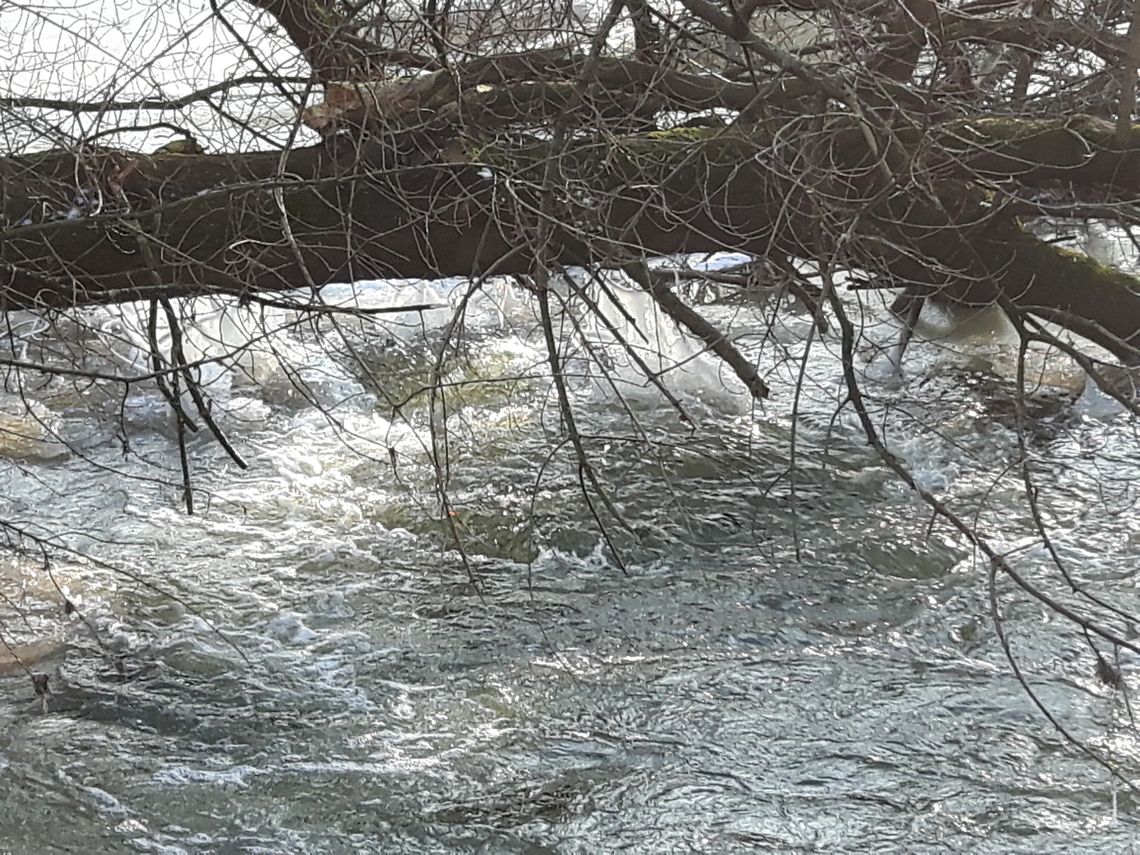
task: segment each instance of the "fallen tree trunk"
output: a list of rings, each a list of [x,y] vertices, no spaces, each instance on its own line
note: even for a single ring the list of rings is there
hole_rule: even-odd
[[[957,122],[903,144],[928,160],[950,205],[932,207],[928,195],[901,185],[884,189],[876,176],[840,182],[800,165],[801,151],[781,143],[784,127],[759,125],[744,131],[682,129],[638,137],[577,141],[556,154],[546,142],[451,145],[444,162],[418,163],[414,133],[350,143],[338,138],[285,154],[206,155],[55,152],[0,160],[5,202],[0,237],[0,308],[50,308],[211,293],[239,295],[376,278],[422,278],[529,272],[538,253],[533,243],[544,197],[553,199],[552,245],[542,255],[572,265],[620,266],[639,256],[726,250],[807,258],[830,256],[898,286],[944,287],[949,298],[975,301],[1006,297],[1016,306],[1060,323],[1130,359],[1140,341],[1140,281],[1033,238],[969,182],[973,178],[1047,186],[1059,176],[1110,191],[1136,182],[1140,131],[1123,147],[1094,122],[1044,122]],[[860,135],[840,127],[831,135],[831,162],[847,161],[854,175],[866,153]],[[841,250],[831,222],[857,231]]]

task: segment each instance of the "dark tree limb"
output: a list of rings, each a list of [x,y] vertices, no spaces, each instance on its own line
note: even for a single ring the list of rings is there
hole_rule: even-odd
[[[248,0],[251,4],[268,13],[277,23],[310,65],[316,78],[324,82],[383,78],[385,68],[396,67],[434,70],[440,67],[436,58],[412,52],[384,48],[358,36],[352,30],[352,15],[362,10],[362,4],[355,4],[355,11],[345,15],[344,5],[331,0]]]
[[[761,400],[769,396],[769,390],[755,368],[726,337],[723,333],[681,300],[672,291],[665,277],[654,277],[643,261],[625,265],[624,271],[653,297],[658,306],[675,322],[704,342],[706,346],[729,366],[755,399]]]
[[[769,163],[779,152],[764,125],[747,130],[690,129],[606,140],[580,140],[555,153],[547,143],[471,145],[462,155],[471,161],[403,166],[383,139],[244,156],[96,154],[81,157],[67,152],[0,160],[5,196],[0,230],[0,308],[47,308],[209,293],[241,295],[366,279],[528,272],[535,261],[527,247],[540,186],[553,182],[549,259],[563,264],[621,266],[632,256],[727,250],[808,258],[836,251],[836,234],[820,227],[812,186]],[[1140,131],[1127,148],[1115,147],[1111,123],[980,120],[930,132],[957,143],[958,157],[943,169],[944,146],[928,155],[947,204],[934,209],[924,193],[878,194],[876,178],[847,184],[848,206],[871,209],[843,254],[853,266],[874,270],[904,286],[941,289],[947,298],[970,302],[990,301],[999,291],[1020,308],[1053,319],[1104,345],[1123,359],[1140,340],[1140,286],[1135,279],[1034,238],[970,187],[971,175],[1004,182],[1054,182],[1058,174],[1091,187],[1139,184]],[[837,161],[864,162],[867,154],[858,129],[835,127],[832,147]],[[147,233],[154,267],[141,259],[132,223],[154,223]],[[289,227],[283,231],[279,198]]]

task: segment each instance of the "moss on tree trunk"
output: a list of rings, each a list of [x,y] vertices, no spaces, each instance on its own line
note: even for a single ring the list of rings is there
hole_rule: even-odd
[[[966,300],[991,299],[999,291],[1015,303],[1108,343],[1124,358],[1139,341],[1140,282],[1033,237],[1012,219],[986,213],[985,200],[965,176],[979,173],[1030,189],[1060,173],[1104,191],[1140,182],[1137,158],[1140,128],[1122,148],[1109,124],[1082,117],[1060,121],[979,118],[948,123],[925,132],[902,131],[898,136],[949,204],[932,208],[926,188],[908,188],[903,177],[883,195],[873,169],[844,182],[820,183],[808,156],[792,146],[780,123],[738,128],[686,128],[627,137],[577,140],[556,153],[546,141],[462,143],[462,163],[401,164],[386,141],[322,145],[290,152],[279,171],[280,154],[148,156],[105,152],[81,160],[66,152],[0,160],[5,189],[0,238],[0,305],[7,308],[56,307],[152,297],[156,272],[167,296],[217,292],[238,293],[380,277],[429,277],[529,271],[534,262],[533,236],[543,194],[550,193],[557,222],[550,251],[566,263],[621,266],[635,256],[723,250],[811,257],[837,252],[836,211],[854,225],[839,258],[874,267],[900,285],[946,286],[949,296]],[[830,131],[828,155],[856,165],[866,160],[861,135],[840,120]],[[133,234],[141,226],[161,249],[158,271],[146,269]]]

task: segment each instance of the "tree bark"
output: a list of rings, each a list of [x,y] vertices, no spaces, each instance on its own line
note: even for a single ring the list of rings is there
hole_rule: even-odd
[[[687,129],[626,138],[578,141],[556,156],[545,141],[454,149],[451,163],[402,164],[401,138],[330,143],[281,154],[151,156],[105,151],[81,157],[65,152],[0,160],[5,195],[0,235],[0,309],[39,309],[208,293],[246,294],[368,279],[436,277],[528,272],[534,264],[540,193],[554,193],[557,220],[546,255],[567,264],[621,267],[637,256],[726,250],[813,258],[836,251],[838,236],[821,227],[818,189],[807,177],[771,167],[774,135],[760,125],[746,131]],[[853,183],[848,204],[869,206],[845,260],[898,284],[945,288],[951,298],[970,301],[1006,297],[1016,306],[1057,321],[1130,359],[1140,342],[1140,281],[1037,240],[970,187],[969,176],[1016,183],[1027,193],[1063,178],[1108,192],[1140,184],[1140,129],[1121,147],[1111,124],[1089,120],[1058,122],[979,119],[948,124],[909,143],[951,201],[941,208],[903,187],[876,203]],[[849,128],[834,131],[834,162],[867,158],[860,135]]]

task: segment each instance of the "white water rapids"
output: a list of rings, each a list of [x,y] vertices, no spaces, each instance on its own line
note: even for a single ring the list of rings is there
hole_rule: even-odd
[[[774,390],[770,404],[754,409],[736,380],[632,290],[604,323],[586,321],[564,354],[579,423],[598,472],[630,528],[610,527],[630,571],[620,574],[584,506],[572,451],[565,445],[530,296],[501,283],[473,296],[463,328],[449,328],[450,308],[299,326],[289,313],[197,303],[185,346],[198,359],[216,419],[251,466],[240,472],[203,430],[188,442],[199,513],[184,515],[172,419],[156,388],[73,378],[44,385],[33,372],[10,370],[3,405],[0,519],[89,557],[58,553],[48,574],[34,550],[0,568],[4,640],[52,681],[47,709],[9,653],[0,687],[4,805],[0,845],[10,851],[312,852],[395,851],[1124,851],[1137,830],[1133,799],[1115,793],[1102,769],[1063,745],[1010,675],[989,619],[984,567],[877,462],[842,399],[833,333],[814,346],[800,403],[794,492],[788,474],[792,388],[811,318],[790,310],[769,334],[770,304],[751,302],[701,308],[759,361]],[[1033,534],[1015,470],[1011,384],[1015,349],[991,313],[957,328],[933,310],[897,377],[889,368],[890,320],[879,310],[866,316],[865,382],[890,444],[924,485],[977,519],[978,526],[1054,592],[1058,582]],[[1042,505],[1060,552],[1091,586],[1136,609],[1136,434],[1067,360],[1040,352],[1032,358],[1031,451],[1041,467]],[[1004,621],[1035,688],[1075,732],[1126,765],[1138,759],[1121,700],[1096,681],[1086,646],[1053,615],[1002,584]],[[75,358],[110,375],[145,370],[146,326],[130,309],[86,316],[92,331],[16,318],[10,356],[27,361]],[[435,494],[427,385],[440,337],[449,329],[458,345],[442,375],[435,424],[447,426],[448,521]],[[466,282],[365,286],[359,305],[457,304]],[[687,410],[692,431],[615,345],[612,328],[630,339]],[[449,538],[452,522],[485,589],[475,595]]]

